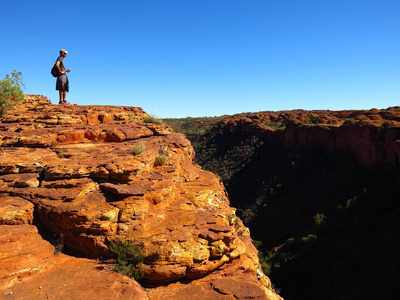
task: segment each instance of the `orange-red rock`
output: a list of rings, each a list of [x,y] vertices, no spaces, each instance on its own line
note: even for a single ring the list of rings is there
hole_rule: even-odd
[[[33,218],[34,207],[32,203],[26,200],[22,199],[18,197],[12,197],[8,196],[0,195],[0,199],[1,203],[0,208],[0,225],[13,225],[28,224],[32,224]]]
[[[134,281],[117,273],[111,271],[109,266],[93,260],[72,257],[62,254],[54,255],[54,247],[38,234],[36,227],[29,225],[18,225],[8,226],[2,225],[0,229],[0,299],[148,299],[146,292]]]
[[[1,263],[8,266],[16,259],[22,265],[14,270],[8,268],[2,276],[2,284],[16,297],[24,299],[31,289],[33,297],[51,296],[72,299],[96,297],[113,299],[124,298],[146,299],[147,295],[152,299],[190,298],[281,299],[271,289],[269,279],[263,275],[249,233],[230,206],[225,189],[216,175],[203,170],[193,162],[194,149],[182,134],[174,133],[169,126],[144,123],[142,118],[145,114],[141,108],[104,106],[52,105],[43,96],[27,96],[26,104],[1,119],[0,128],[0,210],[9,215],[2,219],[1,228],[5,234],[18,229],[17,237],[25,230],[26,234],[19,238],[19,248],[25,249],[25,243],[38,251],[14,253],[6,236],[3,240],[5,256]],[[91,258],[98,258],[112,256],[109,246],[112,239],[133,239],[144,244],[146,258],[143,266],[144,280],[155,287],[142,292],[134,281],[112,272],[100,270],[99,264],[94,261],[61,255],[54,256],[52,246],[41,238],[33,225],[16,225],[32,223],[32,215],[37,217],[33,223],[45,227],[41,232],[63,238],[66,247]],[[134,154],[132,148],[140,142],[146,150],[139,154]],[[27,265],[31,271],[25,272],[23,279],[18,272]],[[163,163],[155,163],[160,154],[166,158]],[[183,285],[176,281],[189,279],[191,283]],[[171,289],[166,289],[159,284],[171,284]],[[57,291],[55,280],[62,284]]]

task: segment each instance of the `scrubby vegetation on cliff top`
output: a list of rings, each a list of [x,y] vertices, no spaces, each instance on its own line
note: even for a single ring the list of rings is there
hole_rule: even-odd
[[[196,161],[205,168],[219,174],[227,188],[233,206],[238,208],[239,215],[249,227],[260,251],[260,257],[263,269],[272,279],[285,299],[344,299],[361,297],[366,300],[384,296],[389,298],[393,296],[400,269],[398,235],[400,207],[397,200],[400,195],[397,149],[388,149],[393,144],[396,148],[396,140],[400,138],[400,108],[395,107],[384,110],[346,111],[315,111],[265,112],[227,116],[217,122],[210,128],[204,128],[203,134],[187,134],[196,149]],[[176,130],[185,132],[193,120],[198,127],[198,120],[185,119],[184,126],[175,126]],[[348,142],[349,147],[336,148]],[[303,138],[309,142],[301,144]]]
[[[18,72],[15,70],[10,74],[12,75],[8,75],[2,80],[0,80],[0,118],[4,114],[15,105],[19,105],[24,101],[24,97],[22,89],[24,85],[22,82],[22,72]]]

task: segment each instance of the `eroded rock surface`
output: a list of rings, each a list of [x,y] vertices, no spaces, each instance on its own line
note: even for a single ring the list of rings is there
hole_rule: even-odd
[[[280,299],[272,290],[270,280],[263,275],[248,231],[230,206],[225,189],[216,175],[203,170],[193,162],[194,150],[183,134],[174,133],[169,126],[143,122],[143,118],[146,114],[141,108],[133,107],[53,105],[43,96],[27,96],[25,104],[2,118],[0,125],[0,235],[1,295],[10,299],[40,298],[77,299],[96,297],[108,299]],[[66,247],[91,258],[103,258],[112,257],[109,246],[112,239],[132,239],[145,245],[144,280],[153,287],[144,291],[135,281],[108,270],[103,270],[99,261],[54,254],[54,247],[40,236],[35,224],[39,224],[56,237],[62,237]],[[139,145],[145,150],[138,154],[132,149]]]

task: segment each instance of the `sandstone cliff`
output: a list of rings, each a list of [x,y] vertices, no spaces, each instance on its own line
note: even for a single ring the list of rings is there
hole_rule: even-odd
[[[393,167],[400,166],[400,107],[390,107],[383,109],[333,111],[315,110],[311,111],[297,110],[274,112],[269,111],[252,113],[243,113],[230,116],[226,115],[221,117],[205,118],[165,119],[166,123],[172,126],[176,132],[185,133],[196,149],[197,154],[195,160],[204,168],[220,175],[225,183],[227,183],[222,173],[216,171],[215,161],[222,160],[219,156],[223,156],[235,150],[231,147],[244,148],[258,141],[275,145],[288,156],[296,157],[301,152],[309,152],[318,149],[334,153],[346,153],[352,155],[355,161],[365,166],[370,166],[378,164]],[[231,169],[243,164],[243,161],[239,158],[230,166],[223,164],[223,169]]]
[[[146,113],[139,107],[53,105],[43,96],[27,96],[23,106],[3,117],[0,126],[0,298],[13,299],[164,299],[282,299],[272,290],[270,280],[262,273],[254,246],[248,231],[230,206],[224,186],[216,175],[202,169],[193,162],[194,150],[184,135],[173,132],[169,126],[146,123],[142,120]],[[106,259],[112,257],[109,246],[112,239],[132,239],[145,245],[144,282],[148,288],[143,290],[135,281],[114,272]],[[72,255],[54,254],[54,246],[49,242],[61,238]],[[140,144],[146,151],[134,155],[133,147]],[[157,163],[158,156],[164,156],[165,162]]]
[[[259,137],[266,141],[277,141],[282,144],[284,150],[293,153],[318,147],[330,151],[341,151],[351,153],[362,165],[371,165],[375,163],[382,163],[392,166],[398,166],[400,154],[400,107],[392,107],[385,109],[337,111],[310,111],[298,110],[278,112],[263,112],[235,115],[218,122],[213,129],[238,134],[251,134]]]

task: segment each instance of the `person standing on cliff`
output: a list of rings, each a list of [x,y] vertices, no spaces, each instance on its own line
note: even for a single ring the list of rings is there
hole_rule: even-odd
[[[59,92],[59,104],[69,104],[66,100],[66,95],[68,91],[69,93],[69,82],[66,73],[71,71],[71,69],[65,69],[64,60],[68,52],[64,49],[59,50],[60,54],[60,55],[57,59],[56,63],[56,67],[58,71],[58,74],[56,84],[56,88]]]

